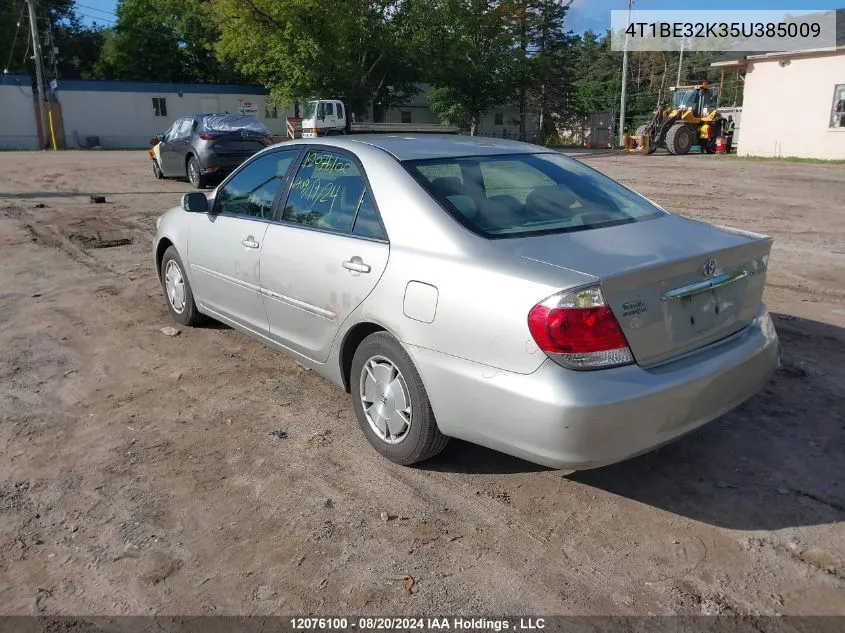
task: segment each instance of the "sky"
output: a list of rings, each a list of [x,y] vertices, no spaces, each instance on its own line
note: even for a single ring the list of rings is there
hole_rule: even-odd
[[[578,33],[591,29],[601,32],[610,27],[610,10],[623,10],[627,8],[627,0],[574,0],[568,19],[570,28]],[[779,9],[786,10],[827,10],[845,7],[845,0],[709,0],[701,9],[714,10],[744,10],[748,9],[771,10]],[[76,3],[77,11],[86,23],[96,22],[102,25],[113,23],[115,19],[114,12],[117,0],[83,0]],[[676,0],[634,0],[634,8],[646,10],[675,10],[688,7],[680,6]]]

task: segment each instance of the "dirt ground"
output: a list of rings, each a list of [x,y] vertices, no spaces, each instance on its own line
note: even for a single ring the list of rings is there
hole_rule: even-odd
[[[845,614],[845,167],[745,161],[719,157],[594,156],[585,161],[683,215],[774,235],[766,298],[782,340],[783,365],[767,389],[731,414],[656,452],[612,467],[567,475],[455,440],[441,457],[415,468],[398,467],[375,455],[359,431],[348,396],[297,364],[226,326],[185,329],[173,339],[159,330],[171,323],[152,265],[150,242],[158,213],[177,203],[186,183],[155,180],[145,152],[78,152],[0,153],[0,614],[488,614]],[[398,579],[407,574],[415,580],[409,593]],[[91,204],[89,194],[105,194],[105,204]]]

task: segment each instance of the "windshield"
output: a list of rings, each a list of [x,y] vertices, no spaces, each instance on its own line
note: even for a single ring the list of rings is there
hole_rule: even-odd
[[[662,211],[642,197],[591,168],[557,153],[448,158],[404,162],[405,166],[416,179],[455,219],[474,232],[487,238],[500,238],[549,233],[579,231],[640,221],[662,215]]]
[[[684,89],[674,91],[674,107],[679,108],[681,107],[686,108],[696,108],[698,105],[698,91],[695,89]]]
[[[317,101],[311,101],[306,104],[303,118],[308,119],[312,119],[316,116]]]

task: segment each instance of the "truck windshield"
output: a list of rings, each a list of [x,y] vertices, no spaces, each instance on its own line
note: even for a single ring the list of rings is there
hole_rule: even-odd
[[[492,239],[552,233],[573,232],[636,222],[660,216],[665,213],[644,198],[591,168],[557,153],[539,153],[465,157],[455,157],[408,161],[403,163],[411,174],[453,218],[477,234]]]
[[[317,101],[311,101],[306,104],[304,115],[304,119],[313,119],[316,115]]]
[[[679,108],[696,108],[698,104],[698,89],[690,89],[676,90],[674,93],[674,107]]]

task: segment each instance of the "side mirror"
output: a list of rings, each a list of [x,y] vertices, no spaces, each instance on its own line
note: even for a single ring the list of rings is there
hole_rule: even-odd
[[[189,212],[203,213],[207,213],[210,211],[208,200],[205,194],[198,192],[191,192],[183,195],[181,203],[182,209]]]

